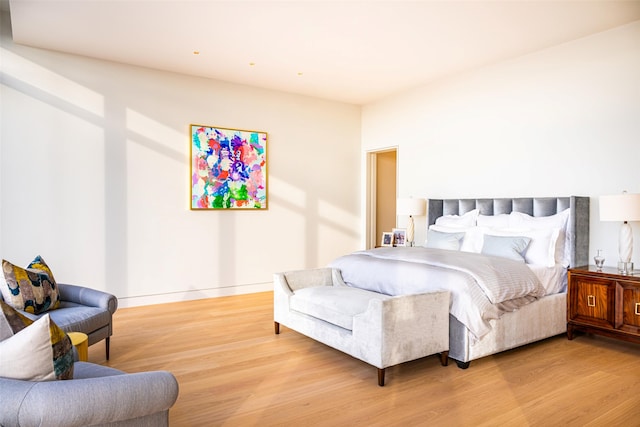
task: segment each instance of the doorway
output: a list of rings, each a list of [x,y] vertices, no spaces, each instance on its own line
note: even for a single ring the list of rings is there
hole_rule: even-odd
[[[366,248],[368,249],[381,245],[380,239],[383,231],[391,231],[396,225],[397,169],[397,148],[368,152],[367,193],[367,231]]]

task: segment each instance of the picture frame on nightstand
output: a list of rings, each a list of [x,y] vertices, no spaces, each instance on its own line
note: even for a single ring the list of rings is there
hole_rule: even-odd
[[[402,228],[394,228],[392,232],[393,234],[393,246],[397,247],[402,246],[406,246],[406,229]]]
[[[381,246],[384,247],[392,247],[394,241],[392,232],[383,232],[382,235],[381,242]]]

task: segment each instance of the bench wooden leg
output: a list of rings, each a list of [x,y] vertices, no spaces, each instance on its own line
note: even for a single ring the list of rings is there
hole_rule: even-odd
[[[382,387],[383,385],[384,387],[385,377],[385,368],[378,368],[378,385]]]
[[[274,320],[274,326],[275,334],[279,334],[280,332],[280,326],[279,322],[275,322]]]
[[[444,366],[448,366],[448,351],[444,351],[440,353],[440,357],[441,365]]]

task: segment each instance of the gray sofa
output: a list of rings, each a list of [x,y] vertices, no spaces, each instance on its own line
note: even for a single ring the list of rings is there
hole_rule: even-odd
[[[178,394],[178,384],[171,372],[159,371],[127,374],[112,368],[85,362],[75,362],[74,367],[74,379],[37,382],[0,378],[0,426],[63,426],[67,427],[84,426],[147,426],[152,427],[167,426],[169,409],[176,401]]]
[[[90,346],[104,339],[106,344],[106,359],[109,360],[110,338],[113,332],[112,318],[117,308],[118,302],[116,297],[108,293],[76,285],[58,283],[60,298],[60,307],[46,312],[57,325],[66,332],[82,332],[88,335],[88,345]],[[35,315],[22,311],[21,313],[34,320],[45,314]]]

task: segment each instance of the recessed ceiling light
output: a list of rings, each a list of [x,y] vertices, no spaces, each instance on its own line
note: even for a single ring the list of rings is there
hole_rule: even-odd
[[[298,76],[302,76],[304,74],[302,72],[298,72],[297,74]]]
[[[250,62],[249,65],[251,66],[255,66],[255,63],[254,62]]]
[[[195,55],[199,55],[200,53],[200,51],[196,50],[194,50],[193,53]]]

